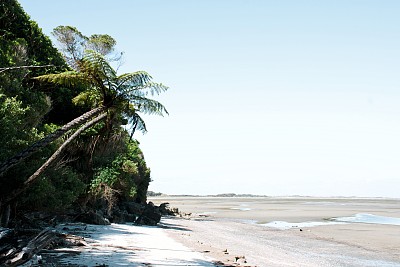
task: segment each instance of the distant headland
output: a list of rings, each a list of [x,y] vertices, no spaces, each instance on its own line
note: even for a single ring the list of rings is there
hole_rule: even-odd
[[[172,195],[159,192],[148,191],[147,194],[148,197],[267,197],[269,196],[265,195],[246,194],[226,193],[217,194],[211,195],[202,195],[182,194],[174,194]]]

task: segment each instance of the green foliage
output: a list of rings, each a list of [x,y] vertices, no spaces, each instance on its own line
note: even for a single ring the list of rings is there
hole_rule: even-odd
[[[100,105],[102,98],[101,94],[96,90],[92,89],[94,88],[90,88],[82,92],[72,99],[72,101],[75,105],[80,106],[88,106],[95,107]]]
[[[52,64],[54,68],[19,69],[0,72],[0,93],[2,97],[0,104],[3,111],[5,106],[10,105],[10,101],[14,102],[14,105],[8,107],[13,111],[9,114],[2,114],[2,127],[0,127],[0,134],[4,139],[11,135],[20,140],[25,140],[25,142],[16,142],[17,145],[13,147],[14,153],[18,152],[22,146],[36,141],[35,135],[41,131],[41,124],[44,120],[44,116],[50,111],[51,101],[53,104],[52,110],[57,110],[57,102],[50,100],[49,96],[44,93],[39,91],[35,84],[30,81],[30,77],[48,72],[65,69],[66,65],[58,51],[52,45],[50,39],[43,34],[35,22],[29,20],[29,18],[24,12],[18,2],[14,0],[7,0],[0,3],[0,43],[0,67],[8,67],[33,65],[38,66]],[[19,112],[18,117],[15,112],[16,104],[24,113]],[[9,122],[15,120],[16,122],[15,127],[10,128]],[[1,159],[5,155],[0,155]],[[10,140],[10,143],[15,142]]]
[[[90,186],[91,192],[106,199],[109,197],[110,189],[119,200],[139,200],[142,202],[146,201],[146,196],[147,190],[150,180],[150,171],[147,167],[142,153],[139,147],[139,143],[136,141],[129,140],[125,133],[123,146],[120,151],[113,151],[101,160],[100,156],[95,164],[100,167],[98,167]]]
[[[35,140],[38,139],[44,135],[38,133],[37,129],[30,126],[29,120],[32,119],[30,112],[31,108],[29,107],[24,107],[23,103],[16,97],[7,97],[3,94],[0,94],[0,142],[2,145],[0,156],[0,161],[4,160],[9,157],[15,154],[15,152],[20,150],[28,145]]]
[[[8,57],[9,53],[8,47],[15,41],[21,43],[20,39],[23,39],[26,45],[26,51],[27,65],[45,65],[42,63],[53,64],[57,70],[65,69],[66,65],[60,53],[53,47],[49,38],[42,33],[36,22],[30,20],[28,15],[24,12],[19,3],[15,0],[5,0],[0,3],[0,30],[0,66],[8,66],[12,65],[12,62],[7,62],[10,64],[3,64],[8,63],[3,60]],[[32,71],[34,77],[35,76],[54,71],[54,69],[39,69]]]
[[[52,44],[50,39],[42,33],[36,22],[30,20],[29,16],[25,13],[19,3],[15,0],[0,1],[0,67],[54,65],[54,67],[12,70],[0,73],[0,87],[4,89],[2,92],[11,97],[18,95],[25,105],[31,107],[30,112],[36,114],[36,124],[43,122],[50,122],[59,124],[63,124],[71,120],[86,111],[80,107],[78,108],[72,104],[71,99],[82,91],[82,88],[75,88],[74,92],[69,89],[52,87],[46,88],[31,80],[30,78],[49,73],[55,73],[67,70],[68,67],[62,56]],[[48,96],[51,100],[51,110],[49,107]]]
[[[127,198],[131,197],[131,198],[135,197],[136,192],[136,188],[135,177],[140,175],[138,171],[137,164],[131,160],[127,159],[126,155],[122,156],[117,156],[112,162],[109,166],[99,168],[92,181],[90,187],[92,192],[101,192],[101,186],[106,185],[111,188],[118,192],[121,197]],[[132,196],[132,192],[134,193]]]
[[[44,210],[61,211],[71,207],[81,194],[85,192],[86,185],[82,181],[81,176],[69,167],[64,167],[57,169],[53,169],[45,174],[47,175],[40,178],[22,199],[22,204],[25,209],[34,210]]]
[[[6,0],[0,2],[0,124],[0,141],[2,145],[0,152],[0,162],[18,153],[41,138],[51,130],[55,128],[55,125],[47,125],[46,122],[53,123],[61,121],[66,117],[75,115],[76,111],[70,108],[67,112],[58,112],[66,107],[72,107],[71,96],[67,94],[58,94],[57,90],[49,91],[45,88],[39,87],[37,82],[32,82],[31,77],[48,73],[66,70],[67,66],[60,53],[52,45],[50,39],[43,34],[37,24],[29,19],[16,0]],[[37,153],[14,168],[10,169],[4,176],[0,177],[0,198],[15,188],[38,168],[49,155],[51,155],[53,146],[49,147]],[[17,68],[9,70],[3,70],[8,67],[31,66],[42,66],[44,65],[51,65],[55,67],[37,68]],[[44,194],[53,194],[44,190]],[[57,113],[57,117],[52,115]]]
[[[92,35],[88,38],[87,49],[91,50],[96,51],[101,54],[104,55],[110,54],[113,51],[116,44],[116,40],[110,36],[106,34],[96,34]]]
[[[131,200],[146,201],[146,194],[150,179],[150,170],[147,166],[138,142],[130,139],[127,132],[120,126],[128,121],[134,129],[146,131],[146,126],[138,113],[162,115],[167,113],[164,105],[146,96],[158,94],[168,89],[164,85],[151,82],[151,77],[148,73],[141,71],[120,75],[110,66],[110,55],[114,52],[115,40],[108,35],[93,35],[87,38],[74,27],[62,26],[55,28],[54,33],[64,47],[65,59],[53,46],[49,38],[43,34],[37,24],[29,19],[16,0],[5,0],[0,3],[0,141],[2,145],[0,152],[0,161],[7,159],[62,125],[93,107],[103,106],[108,107],[108,122],[102,122],[86,131],[65,151],[60,159],[19,200],[19,207],[30,210],[63,210],[79,202],[81,196],[90,192],[98,199],[104,197],[110,201],[117,200]],[[0,198],[27,179],[53,152],[63,140],[58,140],[12,169],[4,176],[0,178]],[[2,71],[1,68],[21,66],[41,66],[50,64],[55,67],[37,68],[24,68]],[[31,79],[40,75],[40,79]],[[86,48],[94,50],[85,52]]]
[[[95,175],[90,187],[92,191],[96,190],[99,187],[104,184],[105,184],[111,187],[118,181],[118,177],[120,173],[119,173],[117,169],[112,167],[105,167],[100,169],[99,169],[97,173]]]
[[[110,36],[106,34],[95,34],[88,37],[82,34],[77,28],[70,26],[58,26],[53,30],[52,34],[57,40],[61,50],[67,63],[75,70],[79,69],[79,65],[78,62],[82,59],[84,55],[86,50],[92,50],[97,52],[104,56],[109,55],[113,52],[115,47],[116,43],[115,39]],[[114,59],[119,60],[116,56]]]
[[[63,53],[64,57],[69,65],[72,65],[83,56],[84,48],[86,42],[87,42],[88,38],[86,37],[79,31],[75,27],[69,26],[59,26],[54,29],[52,33],[56,38],[58,42],[61,46],[60,49]]]
[[[134,162],[130,160],[126,159],[126,160],[122,162],[122,169],[125,173],[133,175],[138,175],[138,168],[137,163]]]

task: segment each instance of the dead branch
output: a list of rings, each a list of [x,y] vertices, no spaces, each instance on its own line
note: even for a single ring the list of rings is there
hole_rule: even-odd
[[[34,66],[33,65],[29,66],[16,66],[12,67],[0,68],[0,73],[11,70],[26,69],[37,68],[54,67],[54,65],[50,64],[50,65]]]

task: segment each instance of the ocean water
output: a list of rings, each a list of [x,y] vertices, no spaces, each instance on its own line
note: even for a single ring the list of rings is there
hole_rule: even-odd
[[[200,215],[206,217],[211,217],[242,220],[244,222],[280,229],[303,228],[319,226],[359,223],[389,225],[400,225],[400,199],[370,198],[323,198],[301,197],[247,197],[243,198],[229,197],[177,197],[173,198],[166,198],[156,199],[157,202],[169,202],[171,206],[178,207],[180,211]]]

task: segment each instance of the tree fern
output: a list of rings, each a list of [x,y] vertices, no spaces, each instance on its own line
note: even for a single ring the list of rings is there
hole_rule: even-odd
[[[116,72],[102,54],[91,50],[87,50],[84,56],[78,63],[78,71],[71,71],[58,74],[45,75],[35,78],[38,80],[70,87],[80,85],[84,85],[87,89],[73,99],[74,104],[87,105],[91,107],[104,106],[108,108],[110,112],[117,112],[132,123],[137,124],[137,128],[145,132],[146,128],[144,122],[137,113],[160,115],[168,114],[166,109],[160,102],[146,97],[149,95],[154,96],[166,91],[169,88],[160,83],[151,82],[152,78],[146,71],[140,71],[124,74],[117,76]]]

